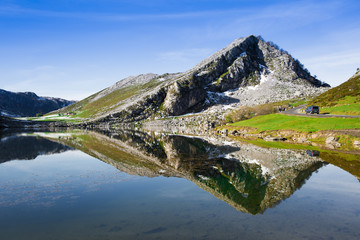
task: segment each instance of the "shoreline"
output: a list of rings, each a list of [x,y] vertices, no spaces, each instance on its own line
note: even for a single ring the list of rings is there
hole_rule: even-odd
[[[0,131],[22,130],[26,131],[33,130],[52,131],[68,129],[85,129],[92,130],[96,129],[105,130],[130,129],[142,129],[146,131],[188,135],[201,137],[203,136],[210,137],[219,136],[226,137],[233,140],[240,141],[251,141],[280,142],[288,144],[300,144],[306,146],[311,146],[334,150],[336,149],[343,150],[360,151],[360,129],[321,130],[310,132],[301,132],[294,130],[277,130],[257,131],[257,129],[252,127],[241,127],[228,125],[222,125],[221,120],[215,119],[209,119],[209,116],[199,115],[183,116],[166,119],[156,120],[144,122],[120,123],[115,124],[106,122],[96,123],[81,123],[77,124],[55,121],[25,121],[2,117],[0,119]]]

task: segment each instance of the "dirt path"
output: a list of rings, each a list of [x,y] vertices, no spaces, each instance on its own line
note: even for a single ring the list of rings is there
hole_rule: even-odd
[[[348,118],[360,118],[360,116],[341,115],[327,114],[307,114],[300,112],[300,109],[306,106],[307,105],[301,105],[297,107],[292,109],[286,110],[288,111],[281,112],[281,114],[290,115],[299,116],[303,116],[317,118],[327,118],[331,117]]]

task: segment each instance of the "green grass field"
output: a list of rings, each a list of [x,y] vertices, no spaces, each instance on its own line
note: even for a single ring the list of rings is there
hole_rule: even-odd
[[[327,91],[312,100],[307,105],[316,105],[320,106],[320,112],[324,112],[332,114],[347,115],[360,115],[360,69],[356,74],[347,81],[338,86]]]
[[[360,115],[360,109],[359,96],[347,96],[342,99],[338,101],[337,105],[333,106],[324,107],[320,107],[320,111],[321,113],[325,113],[341,115]]]
[[[231,124],[232,126],[245,127],[249,127],[256,128],[258,132],[264,131],[279,130],[294,130],[300,132],[313,132],[321,130],[328,130],[351,129],[360,129],[360,118],[318,118],[295,116],[291,116],[279,114],[271,114],[255,117],[248,120],[238,122]]]

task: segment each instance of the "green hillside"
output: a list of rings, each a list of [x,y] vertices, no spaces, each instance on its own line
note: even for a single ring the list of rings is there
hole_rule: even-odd
[[[360,70],[358,70],[356,74],[347,81],[337,87],[333,88],[326,92],[313,99],[308,105],[317,105],[321,107],[320,111],[324,113],[326,112],[332,114],[355,115],[360,115]]]
[[[105,94],[101,97],[98,96],[104,91],[107,91],[108,89],[103,90],[90,96],[89,97],[69,106],[50,113],[47,115],[60,114],[58,115],[66,114],[70,114],[74,118],[90,118],[106,114],[125,103],[125,101],[134,96],[149,91],[157,86],[162,82],[158,78],[154,78],[147,82],[123,87],[118,89],[112,89]]]

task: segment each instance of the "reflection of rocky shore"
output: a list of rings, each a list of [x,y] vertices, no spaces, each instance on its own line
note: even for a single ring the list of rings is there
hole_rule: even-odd
[[[0,163],[12,160],[30,160],[35,159],[38,155],[52,154],[64,152],[72,149],[72,148],[60,143],[54,142],[40,137],[32,136],[11,135],[5,136],[0,139]]]
[[[229,143],[225,146],[215,139],[207,141],[176,136],[168,136],[170,145],[166,147],[167,151],[178,153],[170,155],[168,162],[178,162],[175,166],[177,170],[185,174],[185,177],[195,183],[200,187],[209,192],[218,198],[226,202],[238,210],[249,213],[254,214],[260,213],[292,195],[293,192],[301,187],[314,171],[322,167],[324,163],[319,159],[308,156],[305,151],[296,151],[277,149],[266,149],[246,144],[238,145],[234,143]],[[197,146],[196,150],[205,149],[209,156],[204,156],[203,151],[197,152],[192,149]],[[192,154],[186,154],[190,151],[184,151],[184,147],[179,148],[179,146],[186,146],[187,143]]]
[[[277,204],[282,200],[289,197],[304,184],[311,174],[325,164],[319,158],[310,156],[304,151],[296,151],[281,149],[271,149],[261,148],[253,145],[236,143],[229,143],[214,139],[206,140],[175,135],[151,134],[135,131],[119,131],[115,132],[83,132],[75,134],[71,137],[61,138],[60,141],[85,152],[112,165],[122,171],[132,174],[151,177],[157,176],[176,177],[182,177],[188,179],[215,196],[238,210],[252,214],[258,214]]]

